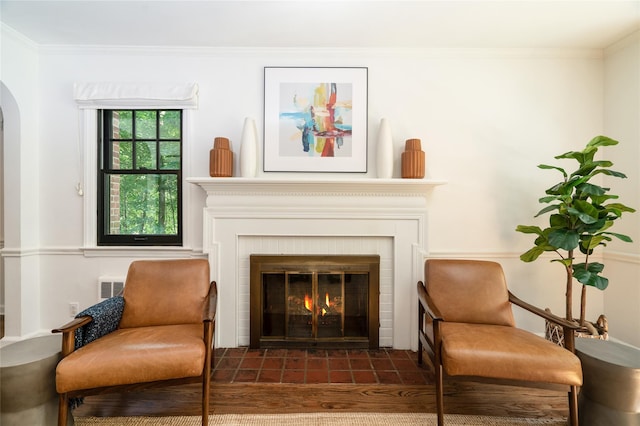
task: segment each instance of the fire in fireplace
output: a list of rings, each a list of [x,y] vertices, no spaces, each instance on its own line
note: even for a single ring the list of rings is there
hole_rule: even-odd
[[[379,340],[379,256],[250,255],[250,348],[303,347],[340,347],[377,349]]]

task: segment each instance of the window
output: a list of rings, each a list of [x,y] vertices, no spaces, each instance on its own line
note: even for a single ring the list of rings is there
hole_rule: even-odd
[[[148,246],[153,245],[182,245],[182,142],[183,124],[182,109],[150,110],[131,109],[127,110],[99,110],[98,200],[98,214],[97,239],[98,245]]]

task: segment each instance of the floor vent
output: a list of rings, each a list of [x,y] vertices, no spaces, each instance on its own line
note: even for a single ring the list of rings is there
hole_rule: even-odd
[[[99,301],[102,301],[117,295],[121,293],[124,287],[125,279],[121,277],[100,277],[98,281],[98,295]]]

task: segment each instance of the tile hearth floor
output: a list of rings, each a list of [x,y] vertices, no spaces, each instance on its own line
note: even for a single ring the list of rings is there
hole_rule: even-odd
[[[242,348],[215,348],[215,368],[212,380],[218,383],[270,383],[315,384],[340,383],[345,384],[394,384],[417,385],[433,383],[433,375],[428,364],[417,365],[417,353],[409,350],[396,350],[383,348],[378,350],[263,349]]]

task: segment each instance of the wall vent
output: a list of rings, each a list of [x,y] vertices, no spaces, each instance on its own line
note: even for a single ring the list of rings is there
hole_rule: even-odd
[[[98,280],[98,297],[99,301],[102,301],[117,295],[121,293],[124,287],[125,283],[125,279],[122,277],[100,277]]]

